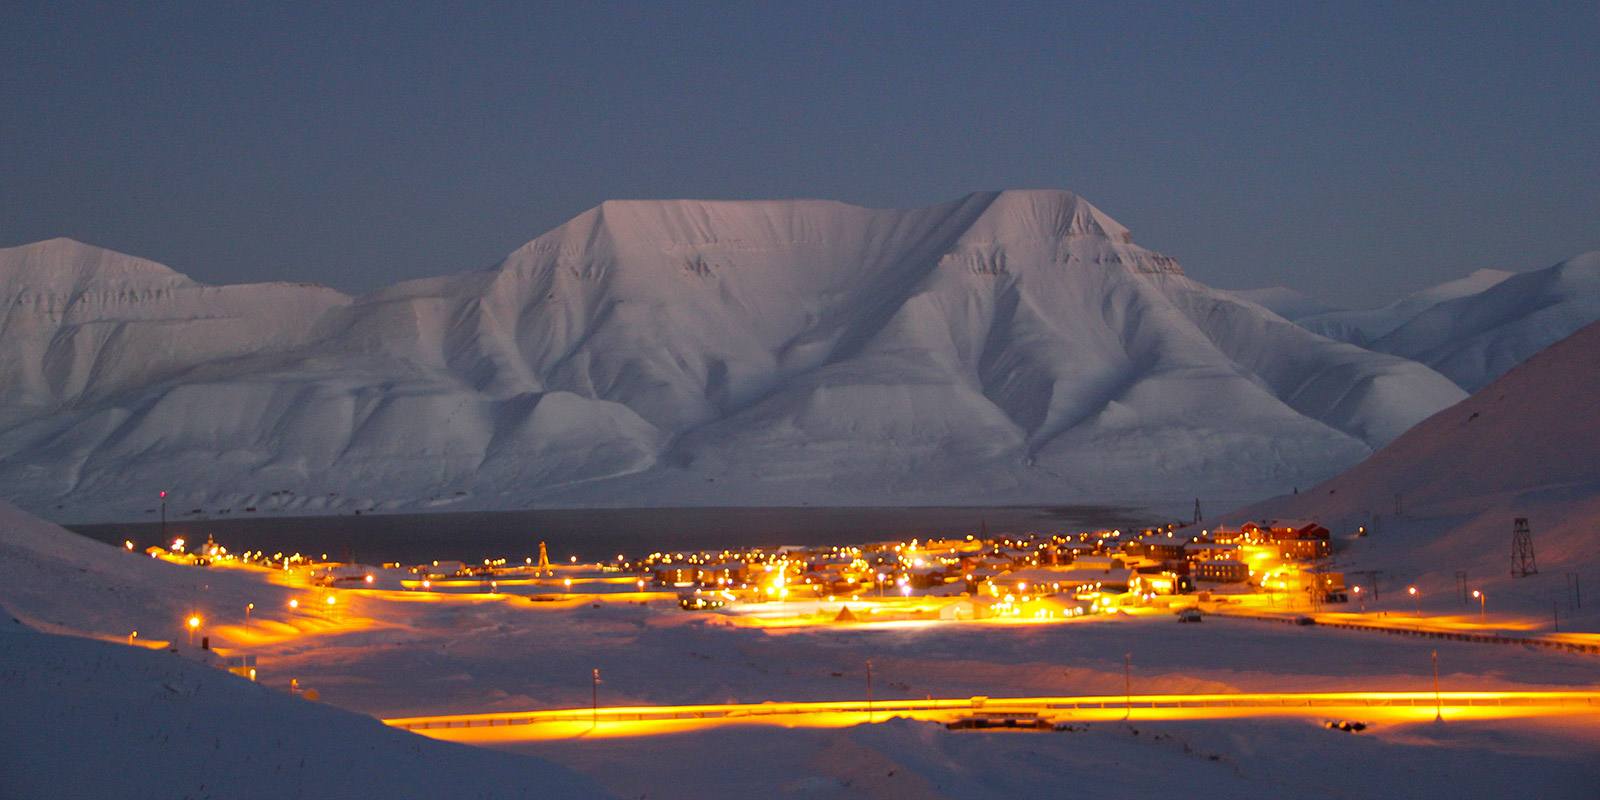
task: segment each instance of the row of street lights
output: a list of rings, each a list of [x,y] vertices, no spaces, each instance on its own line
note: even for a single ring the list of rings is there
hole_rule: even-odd
[[[201,627],[204,620],[198,612],[191,612],[184,621],[184,626],[187,632],[189,646],[193,647],[195,634]],[[247,631],[251,626],[252,613],[256,606],[251,602],[245,605],[245,624]],[[325,603],[330,609],[337,604],[336,596],[331,593],[325,596]],[[289,609],[297,611],[300,607],[300,602],[298,598],[291,598],[287,605]],[[135,640],[138,636],[138,630],[131,630],[127,638],[129,646],[133,645]]]
[[[1475,589],[1471,591],[1471,598],[1479,600],[1480,604],[1480,624],[1486,624],[1486,593],[1480,590]],[[1407,594],[1413,599],[1415,616],[1421,619],[1420,604],[1420,592],[1416,586],[1407,586]],[[1357,597],[1363,613],[1365,612],[1365,597],[1361,586],[1357,585],[1352,587],[1352,591]]]

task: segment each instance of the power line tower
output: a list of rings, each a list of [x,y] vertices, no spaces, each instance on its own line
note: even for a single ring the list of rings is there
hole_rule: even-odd
[[[1511,561],[1512,565],[1511,574],[1516,577],[1523,577],[1538,572],[1536,564],[1534,548],[1529,524],[1527,518],[1515,518],[1512,545]]]
[[[1195,500],[1192,523],[1194,525],[1198,525],[1202,522],[1203,518],[1201,510],[1200,499],[1196,498]]]

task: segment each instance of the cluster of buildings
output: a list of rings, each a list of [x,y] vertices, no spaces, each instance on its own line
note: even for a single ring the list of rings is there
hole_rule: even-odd
[[[981,599],[1005,613],[1053,597],[1055,604],[1038,613],[1070,615],[1164,595],[1189,593],[1206,584],[1235,584],[1281,590],[1301,575],[1298,566],[1331,555],[1331,532],[1313,521],[1273,520],[1199,531],[1171,526],[1126,535],[1118,529],[1063,535],[986,536],[978,533],[962,538],[882,542],[853,546],[797,547],[704,553],[655,553],[633,566],[658,586],[685,592],[716,593],[730,600],[754,601],[800,599],[850,600],[939,596]]]

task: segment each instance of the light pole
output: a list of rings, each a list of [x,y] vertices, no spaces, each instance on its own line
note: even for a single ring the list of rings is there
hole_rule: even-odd
[[[134,642],[138,635],[138,631],[133,629],[128,636],[128,644],[130,647],[133,646]]]
[[[166,508],[167,500],[167,492],[162,489],[159,493],[160,500],[161,532],[162,547],[166,547],[169,541],[167,537]]]
[[[245,606],[246,629],[249,630],[251,622],[251,613],[254,607],[254,603],[252,601]]]
[[[1365,610],[1365,599],[1362,593],[1362,587],[1358,585],[1352,586],[1352,593],[1356,595],[1360,611],[1364,614]]]
[[[1486,593],[1476,589],[1472,591],[1472,597],[1480,601],[1480,624],[1486,624]]]
[[[1415,616],[1420,618],[1420,595],[1418,589],[1414,586],[1408,586],[1407,591],[1414,601],[1414,608]]]
[[[1438,696],[1438,651],[1434,650],[1434,722],[1445,722],[1445,706]]]
[[[872,663],[869,658],[865,663],[866,667],[868,723],[873,721],[872,671]]]
[[[597,729],[598,719],[598,686],[601,681],[599,668],[593,668],[592,673],[592,729]]]
[[[188,644],[192,648],[194,634],[201,624],[201,618],[196,614],[191,614],[186,621],[186,627],[188,631]]]

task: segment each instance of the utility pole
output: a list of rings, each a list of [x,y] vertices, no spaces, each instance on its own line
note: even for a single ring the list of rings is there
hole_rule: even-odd
[[[163,547],[168,546],[169,539],[167,537],[167,524],[166,517],[167,493],[164,489],[159,492],[161,502],[160,507],[161,523],[161,538]]]
[[[866,669],[868,722],[873,723],[873,706],[872,683],[872,661],[868,658],[865,663]]]
[[[1553,626],[1554,632],[1559,632],[1559,602],[1552,600]]]
[[[600,671],[597,667],[592,670],[592,729],[597,729],[598,719],[598,686],[601,682]]]
[[[1455,574],[1460,597],[1460,601],[1462,605],[1467,605],[1469,600],[1469,592],[1467,582],[1468,573],[1463,570],[1457,570]]]
[[[1124,658],[1125,674],[1125,714],[1124,721],[1131,719],[1131,652],[1125,654]]]
[[[1436,649],[1431,653],[1434,682],[1434,690],[1436,702],[1436,723],[1442,723],[1442,703],[1439,685],[1438,658]]]
[[[1371,590],[1371,600],[1375,605],[1380,601],[1379,582],[1379,577],[1384,573],[1380,570],[1364,570],[1362,571],[1353,571],[1348,574],[1355,576],[1365,576],[1367,583],[1364,585]]]
[[[1195,498],[1194,509],[1192,523],[1194,525],[1199,525],[1203,519],[1201,509],[1200,498]]]
[[[1575,572],[1570,572],[1565,574],[1568,591],[1568,602],[1569,610],[1581,609],[1581,588],[1579,582],[1579,574]]]

